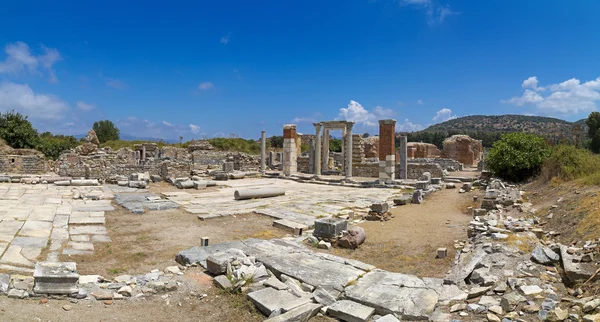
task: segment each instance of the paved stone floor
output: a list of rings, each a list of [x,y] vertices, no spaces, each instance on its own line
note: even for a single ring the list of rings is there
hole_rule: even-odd
[[[391,200],[394,195],[399,195],[400,191],[395,189],[363,188],[345,187],[341,185],[329,185],[305,183],[273,178],[251,178],[253,179],[231,180],[219,184],[224,184],[219,190],[200,193],[190,193],[186,191],[168,192],[162,193],[166,198],[179,204],[187,211],[206,219],[222,216],[254,212],[264,214],[279,219],[285,219],[310,226],[314,224],[315,218],[330,217],[341,213],[346,210],[351,210],[358,214],[362,212],[366,213],[369,206],[374,203]],[[260,188],[258,187],[276,187],[285,189],[285,195],[271,198],[234,201],[234,191],[240,189]]]
[[[59,254],[83,254],[93,252],[94,248],[92,242],[110,242],[105,226],[105,212],[114,210],[111,200],[115,192],[121,192],[124,188],[116,186],[81,187],[59,187],[51,184],[26,185],[22,184],[2,183],[0,189],[0,269],[25,272],[32,272],[36,261],[41,260],[57,261]],[[100,200],[82,199],[73,199],[78,195]],[[40,258],[45,249],[46,258]]]

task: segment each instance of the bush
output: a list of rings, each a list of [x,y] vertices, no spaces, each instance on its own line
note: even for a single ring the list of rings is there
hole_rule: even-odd
[[[486,162],[489,168],[499,177],[516,182],[523,181],[537,174],[544,161],[548,158],[551,152],[549,147],[543,138],[534,134],[518,133],[503,134],[501,139],[495,142],[488,155]]]
[[[79,143],[77,139],[73,136],[57,135],[53,135],[49,132],[43,132],[39,137],[38,145],[36,149],[44,154],[47,158],[55,160],[57,159],[62,151],[72,149],[76,147]]]
[[[0,114],[0,139],[4,140],[6,144],[16,149],[31,149],[36,147],[38,143],[38,134],[36,129],[34,129],[30,121],[20,113],[16,112],[14,111],[7,112]]]
[[[555,178],[566,181],[577,179],[593,174],[600,171],[600,157],[585,149],[578,148],[572,145],[558,145],[553,147],[550,155],[543,164],[541,173],[542,177],[545,181],[549,181]]]

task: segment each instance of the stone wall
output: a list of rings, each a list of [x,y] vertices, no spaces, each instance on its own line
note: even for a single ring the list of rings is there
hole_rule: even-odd
[[[0,173],[29,174],[42,174],[47,173],[50,169],[48,162],[45,158],[44,155],[34,150],[13,150],[10,152],[15,154],[0,155]],[[34,151],[32,152],[26,152],[28,151]]]
[[[410,158],[431,158],[440,157],[441,153],[439,149],[433,144],[417,142],[407,142],[407,156],[410,160]]]
[[[375,162],[367,162],[356,164],[353,163],[353,176],[360,177],[367,177],[378,178],[379,176],[379,162],[377,161]]]
[[[304,155],[297,157],[297,171],[301,173],[311,173],[310,170],[310,157],[305,155]]]
[[[415,159],[410,159],[409,158],[408,163],[434,163],[439,164],[442,168],[442,169],[455,171],[462,170],[462,164],[459,162],[455,160],[446,158],[414,158]]]
[[[408,179],[419,179],[424,172],[429,172],[433,178],[443,178],[443,169],[439,164],[435,163],[408,163],[407,175]]]
[[[473,139],[466,135],[455,135],[444,140],[443,145],[442,157],[456,160],[466,166],[472,166],[477,164],[481,160],[483,149],[481,141]]]

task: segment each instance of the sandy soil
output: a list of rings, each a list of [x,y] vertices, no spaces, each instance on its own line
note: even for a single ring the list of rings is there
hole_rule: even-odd
[[[450,265],[455,253],[453,246],[455,240],[466,240],[466,230],[468,223],[472,218],[465,213],[466,208],[473,205],[473,196],[482,193],[474,192],[459,195],[456,189],[448,189],[436,193],[431,196],[421,205],[412,204],[396,207],[390,211],[396,216],[389,221],[383,222],[370,221],[359,224],[366,230],[367,238],[364,244],[358,250],[334,249],[332,252],[340,256],[356,259],[374,265],[379,268],[391,271],[430,277],[443,277]],[[448,256],[445,260],[436,259],[436,250],[440,247],[448,247]]]

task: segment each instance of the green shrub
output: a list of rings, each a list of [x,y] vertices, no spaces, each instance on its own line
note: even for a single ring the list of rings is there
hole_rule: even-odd
[[[251,154],[256,154],[260,153],[260,144],[254,140],[248,140],[240,138],[215,138],[206,140],[216,149],[222,151],[232,151],[243,152]]]
[[[23,149],[21,148],[30,149],[36,147],[39,139],[37,130],[32,125],[27,116],[25,116],[20,113],[13,111],[2,113],[0,115],[0,139],[2,139],[11,147],[17,149]]]
[[[502,135],[500,140],[495,142],[489,153],[486,161],[489,168],[499,177],[516,182],[525,180],[539,173],[540,167],[550,154],[550,149],[548,145],[542,137],[536,135],[523,133],[511,133]]]
[[[73,136],[57,135],[53,135],[49,132],[45,132],[40,134],[38,144],[36,149],[41,152],[49,159],[57,160],[59,156],[62,151],[72,149],[76,147],[79,143],[77,139]]]
[[[543,164],[541,173],[542,177],[545,181],[549,181],[555,178],[566,181],[577,179],[600,172],[600,156],[594,154],[588,150],[576,147],[572,145],[558,145],[553,147],[550,155]]]

